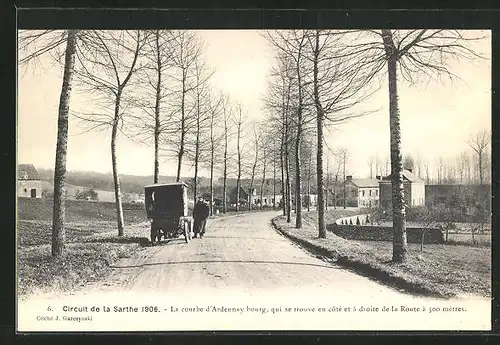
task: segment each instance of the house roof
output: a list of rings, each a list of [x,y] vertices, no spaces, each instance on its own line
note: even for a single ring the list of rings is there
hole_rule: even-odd
[[[183,185],[187,187],[187,184],[183,182],[176,182],[172,183],[162,183],[147,185],[144,187],[150,189],[150,188],[161,187],[174,186],[178,186]]]
[[[419,178],[411,172],[407,170],[403,170],[403,179],[412,183],[424,183],[424,181]],[[391,180],[392,176],[392,174],[383,178],[383,181]]]
[[[19,164],[18,167],[18,179],[29,180],[40,180],[40,177],[38,172],[34,166],[33,164]]]
[[[349,181],[358,187],[362,188],[371,187],[378,187],[378,184],[379,180],[375,179],[353,179]]]

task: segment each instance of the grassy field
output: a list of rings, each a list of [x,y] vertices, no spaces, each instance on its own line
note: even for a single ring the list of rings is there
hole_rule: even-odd
[[[116,213],[114,203],[67,200],[65,232],[66,236],[66,254],[60,258],[52,258],[51,253],[51,235],[52,201],[45,199],[29,199],[19,198],[18,205],[17,235],[18,239],[18,276],[19,280],[18,289],[19,296],[23,298],[37,291],[68,291],[88,282],[98,280],[110,272],[109,266],[121,258],[132,254],[148,243],[149,229],[145,216],[144,205],[124,205],[125,236],[117,237]]]
[[[89,222],[112,221],[116,221],[116,210],[114,202],[100,202],[73,200],[66,200],[66,219],[68,223],[79,222]],[[18,198],[18,206],[17,219],[24,220],[51,221],[52,217],[53,207],[52,201],[48,199],[22,198]],[[124,220],[126,224],[138,223],[146,220],[146,215],[144,205],[138,204],[123,204]]]
[[[293,224],[287,224],[282,215],[274,220],[275,225],[285,233],[311,249],[333,256],[339,263],[369,275],[388,284],[403,287],[420,293],[440,296],[471,295],[491,296],[491,249],[487,247],[477,247],[462,245],[425,245],[422,253],[419,244],[409,244],[409,261],[404,264],[395,264],[391,263],[392,253],[392,243],[379,241],[361,241],[347,240],[328,232],[326,239],[319,239],[314,215],[306,215],[303,229],[294,229]],[[344,210],[328,211],[329,223],[333,219],[347,215]]]

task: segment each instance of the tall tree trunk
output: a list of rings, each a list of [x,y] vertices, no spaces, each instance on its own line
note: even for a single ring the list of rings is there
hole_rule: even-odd
[[[330,182],[329,161],[329,156],[327,153],[326,160],[326,179],[325,200],[325,210],[328,210],[329,203],[330,187]],[[318,150],[320,146],[322,150],[324,149],[324,145],[323,140],[318,147]],[[336,203],[335,194],[334,197],[334,210],[336,207]],[[335,188],[337,186],[334,186],[334,195],[336,191]],[[323,133],[322,129],[320,133]],[[324,157],[319,158],[322,160],[323,158]]]
[[[115,196],[115,200],[117,216],[118,236],[124,236],[124,222],[121,193],[120,183],[117,164],[116,145],[117,136],[118,128],[120,117],[120,106],[122,89],[119,88],[116,98],[115,103],[115,107],[114,120],[112,128],[111,139],[111,149],[112,167],[114,184]]]
[[[225,214],[227,211],[227,166],[228,144],[228,133],[227,122],[227,118],[225,115],[224,120],[224,137],[225,141],[224,146],[224,155],[223,182],[223,213]]]
[[[68,117],[74,67],[75,59],[77,30],[68,30],[67,44],[65,54],[65,65],[58,114],[58,128],[54,177],[53,217],[52,232],[52,256],[57,257],[63,255],[65,250],[65,230],[64,226],[65,220],[65,212],[66,190],[65,184],[66,164],[68,133]]]
[[[197,121],[197,128],[195,146],[195,151],[194,172],[194,184],[193,188],[194,198],[193,200],[196,200],[198,191],[198,174],[200,155],[200,117],[199,110],[198,108]],[[198,102],[198,106],[199,108],[199,104]]]
[[[214,211],[214,196],[213,198],[214,190],[214,180],[213,182],[214,176],[214,154],[212,150],[211,157],[210,178],[210,215],[213,215]]]
[[[480,181],[480,185],[483,185],[483,155],[481,151],[478,156],[479,174]]]
[[[181,135],[179,147],[178,157],[178,161],[177,174],[176,181],[179,182],[181,178],[182,161],[184,153],[184,149],[186,130],[185,125],[186,127],[185,121],[186,123],[185,114],[185,108],[186,86],[186,73],[183,68],[182,85],[181,108]]]
[[[214,129],[214,118],[215,114],[212,113],[211,116],[210,134],[211,142],[211,153],[210,174],[210,215],[213,215],[214,211],[214,196],[213,198],[214,190],[214,162],[215,158],[214,154],[215,148]]]
[[[264,147],[263,156],[263,176],[261,184],[260,193],[260,207],[261,211],[263,208],[263,198],[264,192],[263,194],[265,180],[266,178],[266,161],[267,157],[265,148]]]
[[[391,160],[392,203],[393,211],[393,254],[392,261],[399,263],[407,261],[408,251],[406,233],[406,226],[404,198],[404,191],[402,171],[401,139],[400,118],[398,103],[397,84],[397,67],[398,51],[394,44],[392,37],[392,32],[389,30],[382,30],[383,39],[388,65],[389,94],[390,110],[390,138]]]
[[[301,173],[300,154],[301,130],[301,125],[302,119],[300,114],[298,117],[297,138],[296,136],[295,151],[295,183],[296,199],[295,203],[296,217],[296,223],[295,228],[302,228],[302,209],[301,186]]]
[[[236,201],[236,210],[238,213],[240,209],[239,205],[240,201],[240,185],[242,165],[241,158],[242,160],[240,148],[241,130],[241,123],[238,123],[237,145],[238,157],[238,171],[237,180]]]
[[[250,187],[249,188],[249,189],[248,210],[252,210],[253,191],[254,177],[254,168],[252,172]]]
[[[346,153],[344,150],[343,159],[343,175],[344,179],[343,188],[343,208],[346,209],[346,196],[347,198],[346,191]]]
[[[291,221],[291,187],[289,159],[288,147],[286,147],[285,154],[285,161],[286,183],[286,212],[287,222],[290,223]]]
[[[286,197],[285,176],[284,155],[283,142],[283,138],[280,144],[280,158],[281,178],[281,191],[282,197],[281,201],[282,205],[283,216],[286,216]],[[284,135],[282,133],[282,139]]]
[[[154,183],[158,183],[159,177],[159,148],[160,126],[161,124],[160,119],[160,109],[161,87],[161,60],[160,56],[159,35],[159,30],[156,30],[155,35],[155,39],[157,54],[157,83],[156,87],[155,110],[155,118],[154,141]]]
[[[256,151],[255,158],[252,168],[251,179],[251,181],[249,189],[249,202],[248,209],[251,210],[252,210],[253,192],[254,183],[255,177],[255,172],[257,163],[258,155],[258,151],[256,147]]]
[[[317,188],[318,198],[317,202],[318,206],[318,231],[319,229],[318,238],[326,238],[325,211],[325,201],[323,177],[323,157],[324,153],[323,138],[323,119],[324,115],[319,95],[318,78],[319,43],[319,30],[316,30],[314,55],[313,78],[313,90],[316,109],[317,123],[317,170],[316,168],[317,175]]]
[[[276,155],[276,149],[274,149],[273,156],[273,210],[277,209],[276,208]]]

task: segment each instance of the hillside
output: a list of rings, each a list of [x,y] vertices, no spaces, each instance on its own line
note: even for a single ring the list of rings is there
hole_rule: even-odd
[[[106,195],[114,190],[112,173],[85,172],[81,171],[68,171],[66,174],[66,181],[69,187],[69,195],[74,195],[75,189],[92,188],[101,193],[98,194]],[[131,193],[142,194],[144,190],[144,186],[152,183],[154,176],[120,175],[120,179],[121,189],[123,193]],[[40,177],[44,183],[44,188],[52,189],[53,177],[53,169],[38,169]],[[204,177],[200,177],[198,186],[200,193],[208,192],[210,183],[209,178]],[[168,183],[175,182],[176,178],[173,176],[159,176],[159,183]],[[236,186],[236,179],[228,177],[227,184],[228,189]],[[242,179],[241,184],[243,188],[247,188],[250,184],[250,179]],[[254,181],[254,185],[258,190],[261,185],[261,179],[256,178]],[[222,179],[217,179],[213,182],[215,187],[222,187]],[[188,177],[181,179],[189,184],[192,179],[192,177]],[[271,179],[265,188],[271,190],[272,180]],[[277,179],[276,184],[277,193],[280,189],[280,183]],[[113,200],[112,194],[104,199]]]

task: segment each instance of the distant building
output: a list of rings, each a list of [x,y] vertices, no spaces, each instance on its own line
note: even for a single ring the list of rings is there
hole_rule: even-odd
[[[17,193],[18,197],[35,198],[42,198],[42,182],[38,173],[35,167],[31,164],[19,164],[18,167],[17,189]]]
[[[380,176],[377,175],[378,179],[353,179],[352,176],[346,176],[345,184],[346,200],[346,206],[353,207],[378,207],[379,203],[379,188]],[[343,186],[341,186],[339,192],[340,196],[337,196],[337,200],[343,199]]]
[[[413,174],[411,170],[403,170],[403,178],[404,196],[405,204],[409,206],[421,206],[425,205],[426,192],[425,187],[425,182]],[[392,208],[392,190],[391,175],[382,178],[379,182],[380,198],[380,206],[383,208]]]

